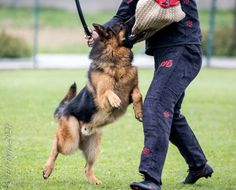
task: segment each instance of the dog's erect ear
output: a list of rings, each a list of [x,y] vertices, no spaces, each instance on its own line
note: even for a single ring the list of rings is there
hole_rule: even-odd
[[[93,23],[93,25],[96,31],[101,39],[109,37],[108,36],[107,32],[104,26],[97,24]]]
[[[127,32],[125,31],[127,31],[125,26],[124,25],[120,25],[119,33],[117,34],[117,38],[120,45],[123,46],[124,44],[124,42],[126,39]]]

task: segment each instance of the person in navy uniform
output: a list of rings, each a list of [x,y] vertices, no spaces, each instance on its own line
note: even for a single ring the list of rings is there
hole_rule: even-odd
[[[189,173],[182,183],[187,184],[194,184],[199,178],[212,176],[213,170],[211,166],[207,164],[207,160],[198,142],[185,117],[181,112],[181,105],[185,95],[185,91],[188,86],[200,71],[202,61],[201,50],[201,33],[199,23],[197,7],[195,0],[180,0],[182,8],[186,15],[184,19],[178,23],[174,23],[162,29],[150,38],[146,40],[146,54],[154,56],[155,64],[155,72],[144,102],[143,113],[143,127],[145,140],[140,162],[139,171],[144,177],[144,181],[140,182],[133,182],[130,187],[136,190],[161,190],[161,176],[163,167],[168,149],[169,141],[176,146],[188,165],[189,169]],[[135,10],[138,0],[123,0],[115,16],[103,26],[107,27],[111,26],[118,22],[126,22],[135,14]],[[93,43],[93,39],[86,39],[90,47]],[[92,37],[97,37],[95,32]]]

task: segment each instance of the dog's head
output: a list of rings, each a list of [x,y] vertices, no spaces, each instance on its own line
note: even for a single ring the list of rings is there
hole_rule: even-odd
[[[115,47],[120,47],[125,46],[126,34],[126,30],[125,25],[124,25],[120,23],[117,23],[112,26],[107,28],[104,27],[104,26],[97,24],[93,24],[94,27],[99,36],[99,37],[98,41],[102,42],[106,45],[108,45],[110,44]]]
[[[116,60],[120,59],[120,56],[127,57],[127,56],[131,58],[132,56],[131,48],[126,44],[126,26],[120,23],[116,23],[111,27],[105,28],[104,26],[97,24],[93,24],[94,27],[99,36],[95,41],[89,57],[93,60],[107,61],[111,61],[116,62]]]

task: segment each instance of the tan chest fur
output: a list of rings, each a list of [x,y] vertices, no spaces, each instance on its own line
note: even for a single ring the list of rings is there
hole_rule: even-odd
[[[103,69],[103,73],[97,72],[96,71],[91,74],[92,84],[96,89],[99,88],[98,85],[101,84],[100,86],[102,92],[103,92],[108,89],[112,89],[119,97],[122,101],[122,104],[124,104],[124,107],[127,107],[129,103],[130,97],[131,92],[136,85],[138,84],[137,75],[137,70],[135,66],[129,65],[130,66],[125,66],[107,67]],[[100,96],[99,92],[97,90],[96,96]]]

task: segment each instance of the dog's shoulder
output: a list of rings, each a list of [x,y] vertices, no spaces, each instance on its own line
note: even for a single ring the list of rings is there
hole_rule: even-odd
[[[89,90],[87,86],[85,86],[75,98],[66,106],[65,110],[65,114],[74,116],[80,121],[82,121],[86,123],[90,122],[91,119],[93,115],[97,112],[97,108],[95,103],[93,93]]]
[[[138,79],[138,75],[137,68],[134,66],[130,65],[128,66],[119,68],[118,70],[117,68],[117,72],[116,77],[120,82],[131,86],[136,85],[137,85]]]

